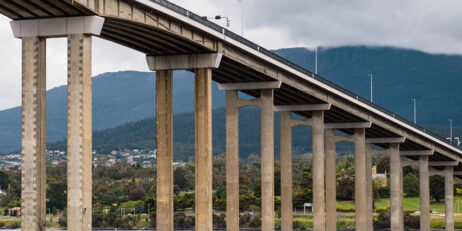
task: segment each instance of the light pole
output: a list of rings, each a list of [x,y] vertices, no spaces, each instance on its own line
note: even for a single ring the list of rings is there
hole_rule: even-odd
[[[450,140],[450,143],[452,143],[453,138],[452,123],[452,119],[449,119],[450,125],[450,138],[449,136]]]
[[[318,48],[316,45],[315,50],[315,73],[317,76],[318,72]]]
[[[414,106],[414,124],[416,124],[417,115],[416,108],[416,99],[412,99]]]
[[[373,102],[373,74],[369,74],[370,78],[370,101]]]
[[[241,2],[241,36],[243,36],[244,28],[244,2],[243,0],[239,0],[237,1]]]

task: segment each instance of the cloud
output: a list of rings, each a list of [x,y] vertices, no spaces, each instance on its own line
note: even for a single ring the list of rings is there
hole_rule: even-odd
[[[241,11],[244,11],[244,36],[268,49],[299,46],[309,47],[320,46],[365,45],[392,46],[416,49],[428,52],[439,53],[462,54],[462,13],[462,0],[446,0],[442,1],[426,0],[300,0],[173,0],[173,2],[203,16],[228,15],[232,23],[230,29],[237,33],[241,33]],[[21,92],[21,41],[12,37],[7,17],[0,16],[0,64],[0,110],[19,105]],[[94,75],[109,71],[132,70],[148,71],[143,54],[95,37],[93,45],[93,71]],[[47,89],[65,84],[67,75],[66,46],[66,39],[49,39],[47,50],[48,73],[47,78]],[[222,26],[226,23],[218,20]]]

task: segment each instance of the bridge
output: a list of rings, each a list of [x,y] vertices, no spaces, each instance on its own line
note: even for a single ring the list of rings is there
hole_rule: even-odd
[[[148,66],[156,75],[157,171],[157,231],[173,230],[173,193],[172,70],[188,70],[195,73],[195,185],[196,205],[195,210],[196,230],[207,231],[212,230],[212,138],[211,87],[212,81],[219,83],[219,89],[226,92],[226,181],[227,191],[226,212],[227,230],[239,230],[239,151],[238,110],[246,106],[257,106],[261,108],[261,153],[262,231],[274,230],[274,112],[281,112],[281,212],[282,230],[292,230],[292,140],[291,128],[295,126],[311,126],[313,141],[313,208],[314,230],[336,230],[336,211],[335,144],[344,141],[353,142],[355,147],[355,226],[358,231],[373,230],[371,157],[388,153],[390,157],[391,230],[403,230],[403,185],[402,166],[413,165],[419,168],[420,192],[420,230],[430,230],[430,214],[429,175],[444,175],[445,182],[446,230],[454,230],[453,186],[455,176],[462,175],[461,150],[449,144],[443,139],[356,95],[278,56],[266,49],[185,9],[164,0],[0,0],[0,12],[10,18],[14,36],[22,40],[22,195],[22,230],[44,230],[46,223],[45,193],[46,103],[46,38],[68,37],[68,152],[67,230],[91,230],[92,226],[92,96],[91,83],[92,37],[96,36],[133,49],[146,54]],[[237,92],[243,92],[256,98],[252,100],[240,99]],[[306,119],[293,119],[293,112]]]

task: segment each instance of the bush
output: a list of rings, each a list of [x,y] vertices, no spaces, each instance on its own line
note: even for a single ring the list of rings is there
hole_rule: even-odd
[[[293,229],[296,230],[306,230],[306,229],[301,222],[297,221],[294,221],[293,224]]]
[[[215,224],[215,228],[221,229],[225,229],[226,228],[225,213],[223,213],[218,216],[214,214],[213,215],[213,224]]]
[[[176,212],[174,215],[174,227],[180,229],[187,229],[194,228],[195,224],[195,220],[194,217],[185,216],[187,215],[183,212]]]
[[[241,227],[247,227],[248,224],[252,216],[249,214],[245,214],[241,216],[240,215],[239,222]]]
[[[20,228],[21,226],[20,222],[16,221],[14,222],[13,222],[10,224],[9,224],[7,228],[16,229],[16,228]]]
[[[389,198],[390,196],[390,188],[388,185],[384,187],[380,187],[378,190],[379,198]]]
[[[419,195],[419,179],[412,173],[408,173],[403,179],[403,192],[405,193],[406,197],[418,197]]]
[[[380,230],[378,229],[383,229],[390,228],[390,214],[386,212],[380,212],[376,220],[375,219],[373,223],[374,229]]]
[[[250,220],[249,223],[249,227],[252,228],[257,228],[261,227],[261,216],[260,214],[256,214],[258,215],[254,215]]]
[[[67,218],[64,212],[59,218],[58,220],[58,224],[62,227],[66,227],[67,225]]]
[[[409,214],[411,213],[406,213],[404,216],[404,223],[405,229],[420,229],[420,216],[416,216]]]

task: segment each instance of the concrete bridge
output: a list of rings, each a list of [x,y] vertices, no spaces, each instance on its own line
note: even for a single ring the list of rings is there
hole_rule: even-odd
[[[314,230],[336,230],[335,144],[344,140],[355,144],[355,175],[356,231],[372,230],[372,192],[371,155],[388,153],[390,157],[391,229],[396,231],[403,230],[402,166],[415,164],[420,170],[420,205],[421,230],[429,230],[430,220],[429,176],[435,174],[445,176],[446,230],[454,230],[453,190],[454,176],[462,175],[462,167],[459,162],[462,151],[427,131],[310,72],[231,32],[165,0],[0,0],[0,12],[10,18],[14,36],[22,40],[23,81],[22,86],[22,230],[45,230],[45,166],[46,126],[45,122],[46,88],[46,38],[68,37],[68,200],[67,208],[68,230],[90,230],[92,226],[92,178],[91,174],[92,126],[92,99],[91,82],[92,36],[98,36],[146,54],[148,67],[157,74],[156,107],[158,160],[157,165],[157,230],[173,230],[172,70],[188,70],[195,73],[196,209],[196,230],[207,231],[212,229],[212,153],[211,82],[218,82],[221,90],[226,91],[226,132],[227,230],[239,230],[239,213],[238,108],[251,105],[261,107],[261,151],[262,231],[274,230],[274,130],[273,123],[275,110],[281,113],[281,132],[282,230],[292,230],[292,171],[291,128],[295,126],[311,126],[313,134],[313,184]],[[238,91],[254,96],[255,100],[243,100],[238,97]],[[291,112],[303,116],[304,120],[292,119]],[[339,135],[337,131],[343,132],[346,136]]]

